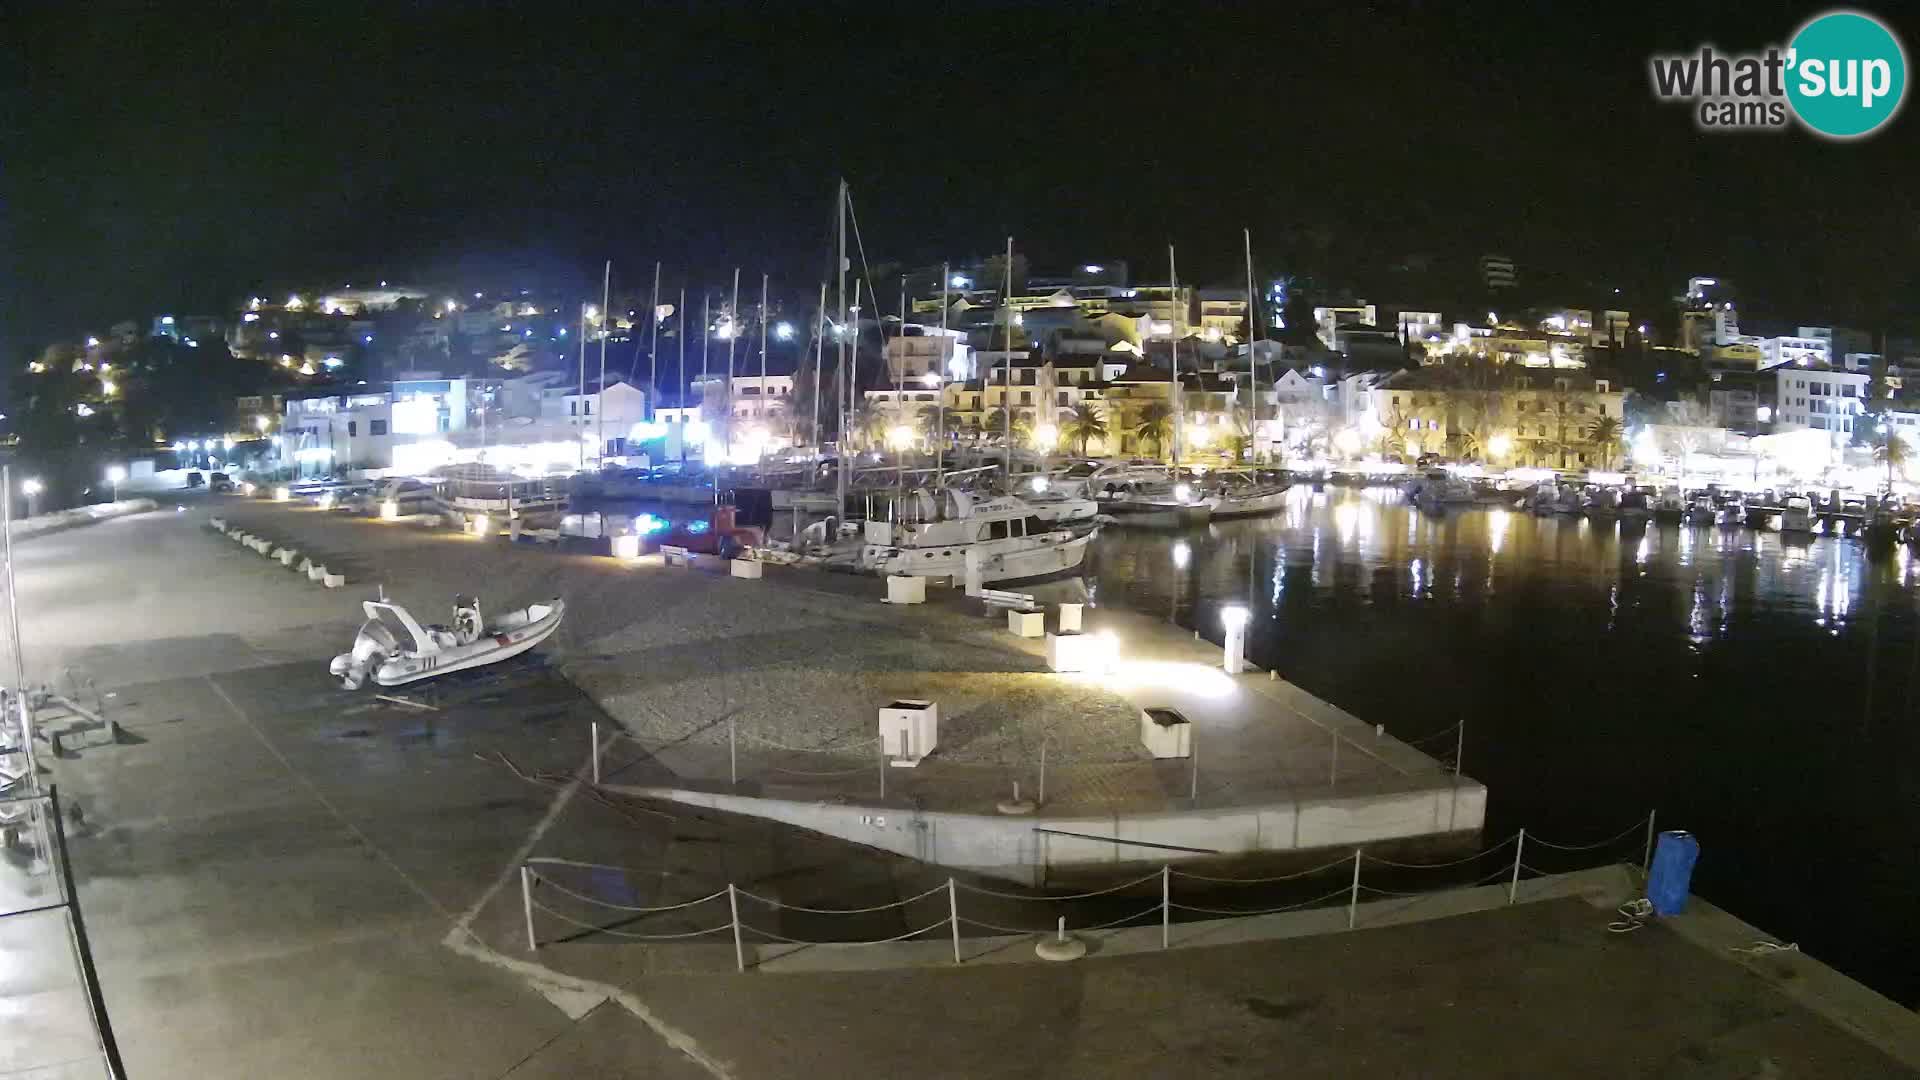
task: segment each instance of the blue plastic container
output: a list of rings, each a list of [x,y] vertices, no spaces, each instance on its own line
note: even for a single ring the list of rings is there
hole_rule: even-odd
[[[1699,854],[1699,843],[1691,833],[1676,830],[1659,833],[1648,877],[1647,896],[1656,915],[1665,917],[1683,913],[1689,895],[1691,875]]]

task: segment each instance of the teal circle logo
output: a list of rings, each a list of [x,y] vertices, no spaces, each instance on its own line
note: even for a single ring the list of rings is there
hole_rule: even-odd
[[[1858,138],[1879,129],[1898,112],[1904,97],[1906,69],[1904,51],[1895,35],[1875,17],[1852,11],[1835,11],[1816,17],[1801,28],[1790,43],[1787,98],[1800,121],[1816,133],[1838,139]]]

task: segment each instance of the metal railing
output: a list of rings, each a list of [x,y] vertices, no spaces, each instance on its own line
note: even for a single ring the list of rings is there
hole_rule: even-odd
[[[729,934],[737,971],[747,970],[746,945],[762,940],[797,946],[872,946],[917,939],[944,928],[950,933],[953,964],[964,964],[962,926],[998,934],[1039,935],[1110,930],[1159,916],[1162,949],[1171,948],[1171,924],[1212,919],[1255,917],[1329,907],[1343,899],[1348,930],[1358,927],[1362,894],[1412,902],[1392,909],[1394,915],[1429,899],[1506,880],[1506,903],[1517,903],[1522,880],[1619,863],[1623,842],[1633,839],[1644,870],[1651,856],[1656,816],[1651,813],[1610,838],[1592,843],[1569,844],[1550,841],[1524,831],[1465,857],[1435,862],[1405,862],[1368,854],[1363,848],[1303,871],[1260,877],[1215,877],[1163,865],[1159,870],[1106,888],[1068,894],[1033,895],[965,883],[953,877],[905,899],[862,907],[830,908],[788,904],[731,883],[704,896],[672,904],[634,904],[612,899],[564,879],[568,871],[584,872],[601,881],[658,878],[658,873],[552,858],[526,858],[519,867],[527,946],[531,952],[542,948],[537,915],[565,924],[567,939],[597,936],[648,943],[685,942]],[[1159,898],[1146,907],[1114,917],[1103,909],[1070,926],[1074,913],[1054,915],[1051,926],[1009,926],[962,910],[961,894],[981,898],[981,904],[1055,904],[1094,901],[1141,889],[1157,881]],[[783,911],[828,918],[895,913],[910,929],[895,935],[821,940],[789,936],[762,926],[758,914]],[[1202,901],[1225,890],[1280,885],[1295,889],[1320,876],[1341,881],[1336,888],[1299,900],[1258,907],[1223,907],[1184,901],[1176,895],[1175,882],[1192,882]],[[1524,861],[1530,846],[1568,854],[1611,853],[1589,866],[1544,870]],[[1368,863],[1380,868],[1386,881],[1399,886],[1428,871],[1462,879],[1434,888],[1387,888],[1362,881]],[[694,923],[695,929],[637,926],[673,912]],[[604,914],[597,918],[560,911],[562,901]],[[1465,869],[1498,854],[1503,856],[1490,872]],[[1512,846],[1511,861],[1501,853]]]

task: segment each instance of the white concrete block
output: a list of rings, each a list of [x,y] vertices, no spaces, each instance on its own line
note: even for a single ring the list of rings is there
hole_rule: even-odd
[[[283,566],[289,567],[293,566],[295,557],[299,554],[297,551],[282,548],[277,550],[275,555]]]
[[[320,565],[310,565],[308,572],[309,581],[320,582],[327,576],[328,572],[326,568]]]
[[[687,548],[669,545],[662,545],[659,550],[664,562],[668,566],[678,565],[692,567],[692,554]]]
[[[1107,641],[1099,636],[1074,633],[1062,634],[1046,633],[1046,657],[1050,669],[1056,672],[1099,672],[1108,669],[1108,656]]]
[[[917,576],[899,575],[890,575],[886,578],[887,584],[887,602],[891,604],[924,604],[926,599],[926,578]]]
[[[345,586],[346,582],[345,576],[340,574],[325,574],[322,580],[323,586],[327,588],[340,588]]]
[[[1007,614],[1008,630],[1020,638],[1041,638],[1044,634],[1044,613],[1009,610]]]
[[[1079,603],[1061,603],[1059,607],[1059,630],[1063,633],[1079,633],[1082,628],[1082,615],[1083,605]]]
[[[879,738],[892,766],[914,767],[938,746],[938,705],[930,700],[912,699],[898,699],[879,710]]]
[[[1192,755],[1192,723],[1175,710],[1155,708],[1141,711],[1140,717],[1140,737],[1143,745],[1154,758],[1185,758]]]
[[[731,575],[736,578],[753,579],[761,579],[763,575],[763,565],[759,560],[739,559],[730,560],[731,568]]]
[[[216,530],[224,532],[227,527],[226,520],[216,517],[209,520],[209,526]]]
[[[299,563],[294,569],[298,572],[304,574],[309,572],[314,565],[310,558],[302,557]]]
[[[611,541],[611,553],[613,557],[625,560],[637,559],[641,551],[641,539],[638,535],[627,534],[613,537]]]

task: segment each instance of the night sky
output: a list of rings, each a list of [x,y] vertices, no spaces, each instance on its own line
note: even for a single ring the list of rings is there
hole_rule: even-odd
[[[1355,9],[1272,4],[1225,7],[931,2],[904,6],[625,6],[601,15],[555,5],[401,4],[259,5],[199,13],[182,4],[16,7],[5,38],[7,282],[0,331],[6,354],[160,309],[216,313],[251,289],[304,281],[443,280],[454,271],[587,280],[606,256],[632,281],[664,259],[669,281],[720,282],[735,263],[807,296],[827,269],[834,180],[848,176],[871,257],[909,262],[992,252],[1010,231],[1036,267],[1128,257],[1137,277],[1164,275],[1164,244],[1178,242],[1186,279],[1237,281],[1241,225],[1252,226],[1262,271],[1293,267],[1314,251],[1362,268],[1421,252],[1462,259],[1503,250],[1536,280],[1621,284],[1638,297],[1670,296],[1689,273],[1724,274],[1750,298],[1816,319],[1915,306],[1914,255],[1920,248],[1920,120],[1911,106],[1878,136],[1859,144],[1826,143],[1803,133],[1704,136],[1680,107],[1656,105],[1647,86],[1647,54],[1713,43],[1736,50],[1782,41],[1818,6],[1625,7],[1446,3]],[[1920,26],[1898,24],[1912,55]]]

